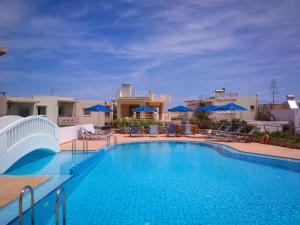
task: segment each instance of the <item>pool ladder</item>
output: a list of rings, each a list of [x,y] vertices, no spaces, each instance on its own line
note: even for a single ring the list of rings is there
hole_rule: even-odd
[[[34,225],[34,192],[32,187],[28,185],[27,185],[22,188],[22,189],[19,196],[19,224],[22,225],[23,225],[23,197],[27,190],[30,192],[30,200],[31,220],[31,225]],[[56,191],[55,211],[55,219],[56,225],[59,225],[59,198],[61,194],[63,212],[63,225],[66,225],[66,197],[64,189],[61,185]]]
[[[112,137],[114,141],[114,145],[117,145],[118,144],[118,140],[116,135],[108,135],[107,138],[107,147],[111,145],[111,137]]]
[[[89,149],[88,144],[88,139],[84,139],[86,138],[82,139],[82,148],[83,150],[87,150]],[[71,143],[72,143],[71,148],[72,148],[72,152],[73,154],[76,153],[77,148],[76,139],[73,139]]]

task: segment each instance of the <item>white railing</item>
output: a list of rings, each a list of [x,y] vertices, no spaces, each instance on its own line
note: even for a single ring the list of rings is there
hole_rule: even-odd
[[[57,125],[51,121],[46,118],[38,116],[30,116],[23,119],[17,121],[11,124],[0,131],[0,155],[1,155],[26,138],[35,135],[46,135],[52,137],[57,140],[59,139],[59,129]]]

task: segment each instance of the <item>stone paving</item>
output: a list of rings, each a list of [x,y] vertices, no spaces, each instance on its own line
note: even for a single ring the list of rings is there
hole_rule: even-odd
[[[18,198],[20,193],[23,186],[28,185],[32,186],[34,188],[41,184],[50,178],[51,177],[45,176],[0,176],[0,182],[1,186],[0,191],[0,208],[17,198]]]
[[[167,140],[195,141],[200,142],[217,142],[222,144],[227,145],[240,151],[251,153],[260,154],[271,156],[275,156],[279,157],[295,159],[300,159],[300,149],[294,149],[283,147],[271,145],[258,143],[249,143],[227,142],[220,142],[216,140],[204,138],[204,137],[199,135],[195,136],[187,137],[168,137],[165,135],[160,135],[156,137],[143,136],[141,137],[130,137],[127,135],[117,134],[118,142],[127,142],[144,141]],[[89,150],[97,150],[106,145],[106,140],[89,140]],[[61,150],[71,150],[71,142],[65,143],[61,145]],[[77,139],[77,149],[82,149],[82,141]]]

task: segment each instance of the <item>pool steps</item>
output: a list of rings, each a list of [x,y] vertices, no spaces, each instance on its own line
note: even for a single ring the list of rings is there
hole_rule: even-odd
[[[25,185],[21,190],[19,197],[19,224],[22,225],[23,225],[23,197],[27,190],[30,192],[30,202],[31,220],[31,225],[35,225],[34,214],[34,209],[35,205],[34,200],[34,191],[32,187],[28,185]],[[56,189],[55,208],[55,221],[56,225],[59,225],[59,205],[60,207],[59,200],[60,195],[62,200],[63,218],[63,225],[66,225],[66,196],[64,188],[61,186],[60,186]]]

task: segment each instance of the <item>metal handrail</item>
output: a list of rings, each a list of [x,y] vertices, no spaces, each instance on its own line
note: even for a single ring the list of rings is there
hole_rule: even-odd
[[[83,141],[82,146],[83,150],[88,150],[88,139],[84,138],[83,137]]]
[[[56,218],[55,222],[56,220],[56,225],[59,225],[59,196],[62,195],[62,199],[63,213],[63,225],[66,225],[66,197],[64,189],[61,185],[57,190],[56,193],[55,211]]]
[[[72,142],[72,153],[77,150],[76,141],[76,139],[73,139]]]
[[[23,225],[23,196],[28,189],[30,193],[31,202],[30,206],[31,212],[31,224],[34,225],[34,192],[32,187],[28,185],[27,185],[22,188],[22,189],[19,196],[19,224],[22,225]]]
[[[107,148],[110,144],[110,135],[107,135],[107,139],[106,137],[107,141]]]
[[[111,137],[113,137],[114,141],[114,145],[117,145],[118,143],[117,136],[113,135],[108,135],[107,138],[107,147],[110,146],[111,142]]]

